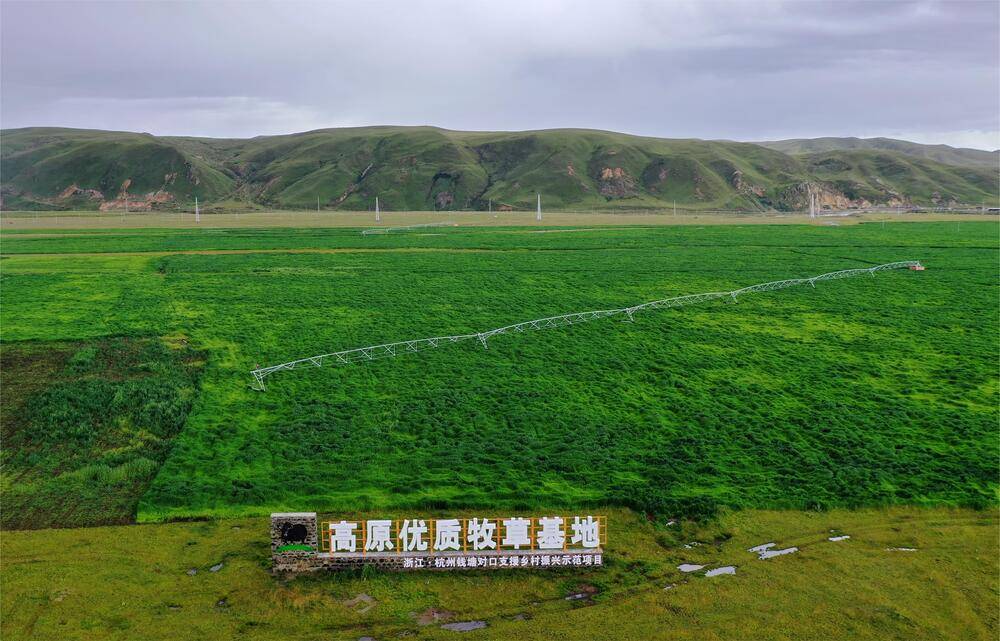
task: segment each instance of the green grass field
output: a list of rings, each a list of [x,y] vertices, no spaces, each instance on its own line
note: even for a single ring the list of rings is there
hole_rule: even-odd
[[[929,224],[842,227],[677,227],[537,233],[519,229],[445,229],[429,234],[366,237],[344,229],[131,231],[4,237],[4,342],[82,340],[110,336],[181,337],[206,355],[199,396],[137,511],[140,522],[195,516],[233,516],[291,509],[349,510],[362,509],[585,506],[611,503],[665,513],[706,514],[720,505],[749,508],[816,508],[898,503],[983,507],[996,500],[997,224]],[[469,344],[363,365],[277,374],[263,393],[250,390],[250,368],[335,350],[410,338],[468,332],[559,313],[608,307],[906,259],[923,260],[927,272],[904,271],[752,296],[738,302],[642,314],[631,324],[611,320],[494,340],[488,350]],[[257,249],[305,251],[253,253]]]
[[[345,228],[120,229],[4,232],[0,240],[0,367],[3,371],[0,568],[0,636],[21,639],[247,638],[264,639],[453,638],[444,621],[484,620],[489,627],[467,634],[478,639],[887,639],[996,639],[998,627],[997,482],[999,225],[964,222],[840,226],[746,225],[587,229],[451,228],[369,238]],[[269,576],[266,512],[303,509],[355,515],[527,513],[589,508],[611,516],[606,568],[587,572],[329,575],[284,581]],[[365,364],[277,373],[264,393],[251,389],[251,368],[351,347],[480,330],[553,314],[605,308],[901,260],[921,260],[927,267],[748,296],[735,304],[715,303],[498,338],[485,350],[471,343]],[[684,562],[737,566],[737,576],[682,575],[675,567]],[[769,541],[801,548],[797,554],[761,561],[745,549]],[[360,592],[375,598],[371,610],[350,603]],[[581,589],[594,596],[566,601]]]

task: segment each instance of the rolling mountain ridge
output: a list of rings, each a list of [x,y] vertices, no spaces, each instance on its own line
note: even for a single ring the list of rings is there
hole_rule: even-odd
[[[495,210],[532,208],[539,192],[547,209],[666,209],[675,204],[686,209],[796,210],[808,208],[809,194],[816,193],[822,206],[833,209],[879,205],[935,205],[997,203],[1000,186],[996,164],[985,163],[997,153],[894,141],[867,145],[833,139],[760,143],[650,138],[602,131],[570,129],[517,132],[458,132],[429,127],[384,127],[317,130],[296,134],[239,139],[164,137],[138,133],[52,128],[11,129],[0,132],[0,195],[3,209],[53,209],[136,210],[189,208],[196,196],[206,208],[250,207],[361,210],[370,208],[376,195],[385,210]]]
[[[932,160],[945,164],[960,166],[977,166],[996,169],[1000,164],[1000,151],[986,151],[977,149],[957,148],[942,144],[932,145],[914,143],[909,141],[885,138],[823,137],[812,139],[793,139],[777,141],[763,141],[755,143],[787,154],[798,155],[836,151],[859,150],[873,150],[897,152],[904,155]]]

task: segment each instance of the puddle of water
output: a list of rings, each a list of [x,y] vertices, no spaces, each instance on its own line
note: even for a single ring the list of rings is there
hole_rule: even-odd
[[[768,549],[761,551],[758,555],[759,560],[765,560],[771,558],[797,552],[800,549],[796,547],[791,547],[779,550]]]
[[[485,628],[489,625],[484,621],[466,621],[464,622],[456,622],[442,625],[441,628],[458,632],[465,632]]]
[[[914,552],[918,550],[915,548],[903,547],[893,547],[885,549],[888,551]]]
[[[597,594],[599,590],[595,586],[587,584],[581,584],[577,586],[577,592],[572,593],[565,597],[565,600],[570,601],[585,599],[592,597]]]
[[[850,535],[842,535],[838,536],[829,537],[827,541],[837,542],[847,540],[851,538]]]
[[[696,571],[701,569],[705,567],[704,565],[688,564],[682,564],[676,567],[682,572],[688,573]]]
[[[706,577],[712,577],[722,575],[736,575],[736,566],[724,566],[707,571],[705,574]]]
[[[760,553],[776,545],[774,542],[770,542],[749,548],[747,551],[753,553]]]

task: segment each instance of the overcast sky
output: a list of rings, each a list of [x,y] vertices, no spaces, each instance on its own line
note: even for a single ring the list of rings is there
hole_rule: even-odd
[[[1000,4],[996,2],[680,2],[497,0],[371,2],[21,2],[1,0],[0,123],[4,128],[45,125],[143,131],[158,134],[239,137],[368,124],[428,124],[455,129],[498,130],[585,127],[656,136],[752,140],[828,136],[883,136],[990,149],[1000,148]]]

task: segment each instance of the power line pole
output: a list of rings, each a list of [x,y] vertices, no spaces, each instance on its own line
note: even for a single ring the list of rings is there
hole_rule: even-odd
[[[380,222],[380,214],[379,201],[377,195],[375,198],[375,220],[376,222]]]
[[[200,223],[200,215],[199,202],[197,196],[195,198],[195,221],[196,223]]]
[[[488,212],[491,213],[492,213],[492,199],[489,199],[488,202]]]
[[[536,221],[542,221],[542,211],[540,197],[540,193],[536,194],[537,198],[537,202]]]
[[[317,196],[317,207],[316,205],[317,213],[321,212],[320,211],[320,198],[321,197]]]
[[[676,200],[674,200],[673,203],[673,216],[676,217],[677,213]]]

